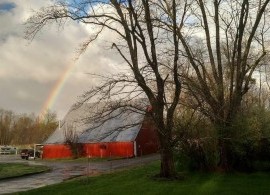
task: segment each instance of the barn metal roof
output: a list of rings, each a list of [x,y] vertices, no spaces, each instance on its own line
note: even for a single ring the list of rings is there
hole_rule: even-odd
[[[65,142],[65,138],[64,133],[66,129],[71,128],[75,131],[78,136],[79,143],[85,143],[108,142],[134,141],[141,127],[144,116],[144,114],[130,110],[126,109],[119,108],[110,113],[106,115],[105,120],[102,120],[102,122],[87,122],[87,118],[91,117],[93,114],[93,109],[102,109],[103,105],[93,107],[93,104],[86,103],[75,109],[72,107],[66,115],[61,123],[60,128],[58,127],[55,131],[47,140],[44,144],[59,144]]]

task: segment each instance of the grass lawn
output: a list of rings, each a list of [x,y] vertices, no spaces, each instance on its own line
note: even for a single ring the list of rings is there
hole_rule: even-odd
[[[25,192],[18,193],[20,194],[73,194],[122,194],[168,194],[166,195],[175,194],[220,194],[270,194],[270,173],[258,173],[246,174],[242,173],[226,174],[216,173],[212,174],[200,173],[186,173],[183,180],[173,181],[164,181],[153,179],[153,175],[157,174],[159,169],[158,162],[150,165],[146,166],[99,176],[86,178],[86,177],[76,179],[64,182],[60,184],[45,187]]]
[[[49,168],[45,166],[35,165],[31,165],[31,166],[26,164],[16,163],[0,163],[0,179],[4,179],[8,178],[21,176],[29,174],[38,173],[46,171],[50,170],[49,169]]]

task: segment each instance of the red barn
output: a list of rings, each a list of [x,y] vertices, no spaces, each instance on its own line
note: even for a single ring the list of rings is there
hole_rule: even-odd
[[[134,112],[134,110],[123,110],[119,108],[107,115],[105,120],[94,124],[86,122],[88,117],[92,115],[88,111],[92,109],[90,104],[85,104],[76,109],[71,108],[60,125],[44,144],[43,151],[43,158],[68,158],[73,156],[69,145],[65,144],[66,140],[65,132],[71,128],[78,135],[77,148],[80,152],[80,156],[101,157],[131,157],[154,153],[158,152],[159,145],[156,130],[148,112]]]

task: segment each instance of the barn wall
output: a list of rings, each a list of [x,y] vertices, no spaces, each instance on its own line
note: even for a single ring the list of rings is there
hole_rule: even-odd
[[[96,143],[82,144],[82,154],[80,155],[87,157],[87,156],[94,157],[101,157],[99,158],[106,157],[133,157],[134,155],[134,149],[133,142],[109,142],[107,143]],[[68,146],[62,144],[56,145],[50,144],[52,145],[45,145],[43,148],[43,157],[44,159],[63,158],[71,158],[72,154]]]
[[[84,144],[84,151],[86,155],[86,156],[97,157],[133,157],[134,155],[134,151],[133,142],[108,142],[106,143],[94,143]]]
[[[43,150],[42,158],[48,159],[61,158],[67,158],[72,157],[72,154],[68,146],[63,144],[51,144],[49,145],[44,145]]]
[[[137,156],[145,155],[154,153],[158,152],[159,148],[159,143],[157,134],[154,123],[153,122],[150,118],[150,116],[146,115],[140,131],[139,132],[136,138]]]

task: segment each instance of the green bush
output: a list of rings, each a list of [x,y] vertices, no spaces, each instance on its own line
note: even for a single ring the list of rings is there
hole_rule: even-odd
[[[238,117],[233,124],[232,129],[232,137],[230,146],[230,150],[232,165],[235,170],[246,171],[267,170],[266,166],[270,161],[270,125],[270,112],[264,107],[254,105],[250,107],[243,112]]]
[[[177,167],[179,170],[183,170],[196,171],[196,170],[203,171],[208,171],[213,170],[216,168],[218,160],[218,155],[215,141],[211,140],[189,140],[191,141],[185,143],[184,145],[183,143],[180,150],[179,148],[176,154],[176,163]]]
[[[243,109],[231,126],[225,131],[229,132],[229,138],[226,142],[228,146],[227,148],[229,155],[228,161],[233,170],[243,171],[247,172],[259,170],[270,170],[270,111],[263,107],[255,105]],[[179,170],[187,169],[192,170],[215,170],[219,162],[219,151],[217,145],[217,131],[206,118],[204,118],[198,114],[192,115],[193,119],[191,121],[191,116],[189,112],[184,112],[176,121],[177,126],[176,131],[178,142],[176,149],[176,165]]]

